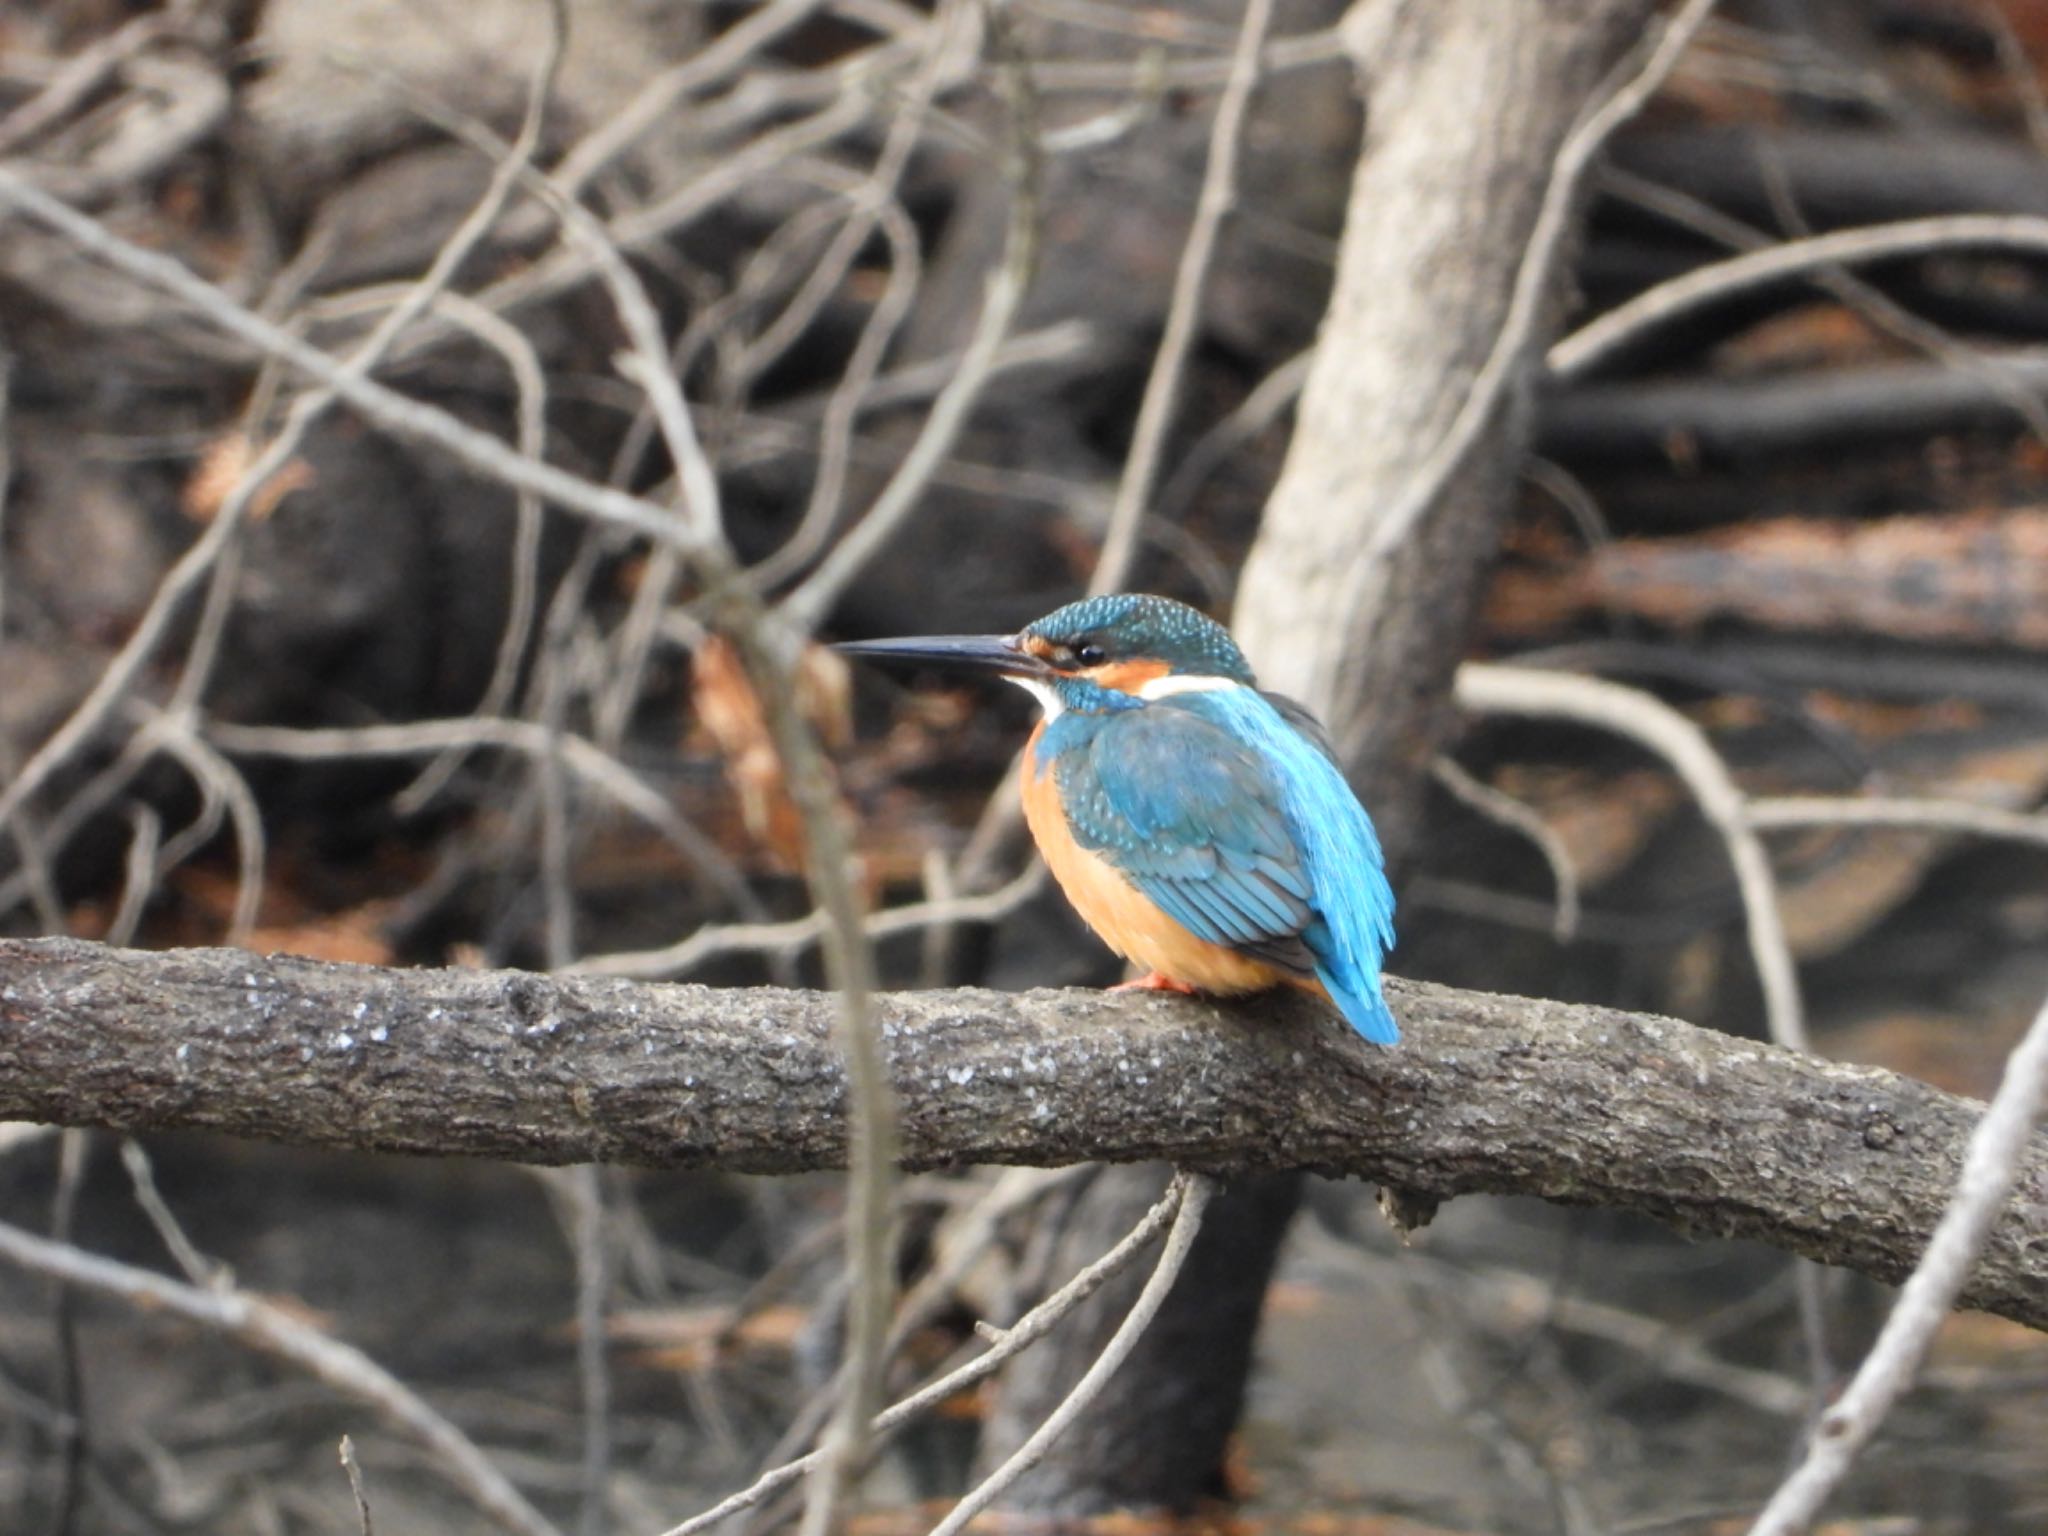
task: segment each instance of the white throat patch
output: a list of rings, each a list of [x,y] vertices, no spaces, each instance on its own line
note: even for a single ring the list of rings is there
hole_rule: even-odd
[[[1064,704],[1056,690],[1049,684],[1040,679],[1005,674],[1005,679],[1032,694],[1041,704],[1047,722],[1056,718],[1064,711]]]
[[[1226,691],[1245,686],[1232,679],[1222,677],[1191,675],[1167,675],[1148,680],[1136,690],[1137,696],[1149,702],[1181,694]]]

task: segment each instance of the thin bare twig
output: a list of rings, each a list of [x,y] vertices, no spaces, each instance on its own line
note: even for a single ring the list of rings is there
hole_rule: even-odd
[[[2022,812],[1950,799],[1895,797],[1832,797],[1776,796],[1750,799],[1744,813],[1749,826],[1761,830],[1819,827],[1873,827],[1960,834],[2048,846],[2048,814]]]
[[[312,371],[326,386],[299,399],[282,430],[242,476],[203,534],[166,575],[135,631],[86,697],[0,793],[0,824],[5,824],[61,765],[101,731],[165,636],[186,595],[220,563],[261,487],[290,461],[300,439],[318,417],[342,398],[399,434],[439,431],[502,467],[517,463],[515,474],[574,481],[448,416],[374,384],[367,376],[404,329],[426,309],[496,219],[525,163],[516,151],[500,165],[488,191],[438,253],[426,277],[393,309],[349,359],[340,365],[287,331],[256,315],[173,260],[132,245],[0,166],[0,202],[11,202],[117,270],[181,298],[223,329],[252,341],[270,355]],[[232,594],[227,580],[215,580],[173,709],[181,713],[191,707],[210,670]],[[535,79],[520,142],[529,159],[561,49],[560,27]]]
[[[808,632],[819,625],[840,593],[899,530],[960,433],[993,372],[996,356],[1020,309],[1036,265],[1041,174],[1035,98],[1027,67],[1009,38],[1006,21],[992,8],[987,16],[987,39],[1000,58],[999,75],[1010,98],[1009,166],[1013,190],[1003,253],[989,281],[981,310],[958,369],[935,400],[908,453],[865,516],[844,537],[818,569],[784,599],[780,609],[797,629]]]
[[[1578,877],[1568,848],[1552,827],[1527,804],[1472,775],[1452,758],[1440,755],[1431,764],[1431,774],[1443,788],[1470,809],[1527,840],[1543,858],[1551,874],[1554,888],[1553,936],[1559,944],[1570,943],[1577,931],[1581,907]]]
[[[58,1443],[59,1483],[46,1526],[49,1536],[70,1536],[76,1520],[88,1450],[87,1417],[75,1288],[60,1281],[55,1288],[52,1324],[57,1355],[53,1428]],[[50,1237],[59,1244],[72,1242],[84,1176],[94,1140],[92,1132],[67,1128],[60,1135],[56,1184],[51,1208]]]
[[[1795,1536],[1806,1531],[1899,1397],[1910,1387],[1936,1333],[1949,1314],[2013,1188],[2024,1153],[2048,1094],[2048,1003],[2044,1005],[2008,1061],[2001,1086],[1971,1137],[1954,1198],[1929,1240],[1924,1256],[1903,1288],[1874,1345],[1839,1400],[1820,1417],[1802,1459],[1751,1526],[1750,1536]]]
[[[124,877],[119,900],[105,936],[109,944],[125,947],[132,943],[156,884],[158,855],[162,839],[162,818],[151,806],[137,800],[128,808],[132,832],[124,864]]]
[[[1070,318],[1013,335],[998,347],[994,365],[996,375],[1036,367],[1078,367],[1097,348],[1096,328],[1085,319]],[[881,374],[861,402],[863,413],[921,403],[937,397],[962,364],[965,349],[954,349],[918,362],[907,363]],[[816,395],[794,399],[787,407],[788,416],[800,420],[822,413],[831,397]],[[764,423],[773,421],[787,429],[789,422],[778,418],[758,418]]]
[[[1561,1293],[1528,1274],[1507,1268],[1471,1270],[1462,1265],[1437,1261],[1433,1266],[1441,1283],[1459,1288],[1499,1314],[1497,1325],[1519,1331],[1532,1327],[1601,1340],[1642,1357],[1644,1367],[1660,1377],[1717,1393],[1756,1412],[1800,1422],[1811,1407],[1809,1389],[1787,1376],[1722,1359],[1690,1331],[1627,1308]],[[1411,1251],[1399,1256],[1405,1265],[1426,1257]]]
[[[607,1324],[610,1294],[610,1267],[607,1254],[606,1207],[601,1169],[588,1163],[567,1170],[545,1170],[551,1188],[559,1194],[575,1262],[578,1378],[582,1397],[584,1438],[579,1536],[604,1536],[609,1524],[608,1497],[611,1465],[612,1397]]]
[[[547,745],[536,761],[534,793],[528,800],[528,807],[536,801],[541,830],[539,868],[544,901],[543,948],[548,970],[556,970],[572,962],[576,952],[574,893],[572,889],[570,815],[567,774],[563,745],[567,732],[565,722],[572,685],[569,668],[553,657],[542,667],[538,681],[538,722]]]
[[[564,192],[578,196],[590,180],[661,121],[670,117],[684,100],[738,70],[781,35],[810,17],[820,6],[822,0],[774,0],[724,30],[697,53],[647,82],[614,117],[588,133],[562,158],[557,174]]]
[[[517,489],[506,616],[490,679],[473,713],[487,717],[500,715],[511,701],[531,635],[538,603],[540,550],[543,510],[540,500],[531,490]],[[501,356],[513,381],[516,401],[516,444],[522,453],[538,461],[544,455],[546,431],[547,384],[538,353],[524,332],[452,289],[435,294],[432,307]],[[466,753],[454,747],[423,769],[417,778],[393,797],[401,815],[421,811],[460,768]],[[398,297],[387,287],[351,295],[350,306]],[[339,308],[330,301],[318,307],[321,314],[335,313]]]
[[[0,201],[61,235],[82,254],[179,301],[217,329],[329,386],[364,418],[400,439],[438,448],[469,469],[501,483],[531,490],[565,509],[660,540],[677,540],[682,534],[673,517],[654,504],[520,454],[490,434],[470,427],[449,413],[369,379],[352,377],[346,365],[243,305],[175,260],[135,245],[0,164]],[[25,796],[17,782],[0,801],[0,820]]]
[[[7,569],[5,531],[10,493],[13,485],[13,424],[12,413],[14,356],[4,345],[0,345],[0,639],[4,639],[6,628]]]
[[[1788,279],[1813,276],[1843,266],[1964,249],[1996,249],[2048,253],[2048,219],[2033,216],[1972,214],[1922,218],[1832,232],[1781,243],[1718,261],[1652,287],[1608,311],[1551,347],[1546,360],[1551,375],[1563,379],[1582,377],[1650,330],[1709,306]]]
[[[166,35],[169,18],[160,12],[137,16],[68,59],[38,93],[0,119],[0,154],[11,154],[70,114],[131,58]]]
[[[1453,696],[1461,707],[1487,712],[1573,720],[1621,734],[1663,758],[1692,792],[1702,813],[1726,846],[1743,904],[1749,948],[1762,988],[1770,1038],[1788,1049],[1810,1051],[1798,974],[1778,897],[1776,877],[1762,842],[1747,820],[1747,800],[1705,733],[1682,715],[1646,692],[1598,679],[1495,664],[1467,663],[1457,671]],[[1799,1261],[1794,1271],[1803,1332],[1810,1358],[1816,1398],[1823,1397],[1835,1372],[1829,1356],[1821,1274],[1813,1265]]]
[[[36,830],[54,846],[62,847],[92,817],[118,797],[144,765],[143,755],[133,750],[132,739],[129,748],[106,768],[91,777]],[[38,869],[18,869],[0,882],[0,913],[12,909],[17,903],[35,896]],[[61,922],[48,932],[61,931]]]
[[[344,1435],[339,1444],[339,1460],[348,1478],[357,1513],[360,1536],[374,1536],[374,1526],[364,1480],[351,1437]]]
[[[2048,94],[2013,20],[1995,0],[1976,0],[1969,8],[1978,22],[1991,36],[2002,72],[2019,105],[2030,139],[2037,154],[2048,153]]]
[[[18,880],[34,907],[40,931],[53,934],[67,931],[64,910],[42,829],[31,826],[26,813],[18,813],[7,830],[16,848]]]
[[[352,757],[419,757],[457,748],[497,747],[540,757],[552,749],[548,729],[532,721],[465,717],[451,720],[427,720],[387,726],[310,728],[239,725],[215,721],[204,726],[205,737],[229,755],[316,761]],[[702,835],[676,814],[668,802],[629,770],[583,738],[564,733],[558,744],[569,769],[632,815],[660,831],[694,864],[706,851]]]
[[[1003,1222],[1089,1171],[1089,1165],[1083,1164],[1060,1169],[1006,1168],[975,1204],[963,1213],[948,1217],[941,1233],[937,1259],[906,1294],[891,1328],[889,1348],[892,1355],[954,1299],[962,1279],[979,1263],[997,1238]]]
[[[1235,62],[1222,56],[1220,48],[1213,53],[1172,56],[1157,62],[1143,55],[1133,63],[1080,59],[1051,59],[1043,62],[1036,72],[1046,93],[1127,94],[1156,89],[1207,91],[1226,84]],[[1269,40],[1261,51],[1260,70],[1266,76],[1344,64],[1349,56],[1339,28],[1325,28]]]
[[[1203,180],[1190,230],[1180,257],[1163,332],[1146,384],[1101,550],[1087,590],[1091,596],[1121,589],[1128,579],[1137,552],[1142,521],[1149,506],[1172,417],[1180,397],[1185,366],[1200,324],[1203,296],[1222,225],[1236,197],[1238,164],[1246,119],[1260,79],[1260,54],[1270,26],[1273,0],[1248,0],[1232,59],[1231,72],[1212,125]]]
[[[37,923],[43,933],[65,932],[63,906],[44,839],[45,828],[34,826],[26,814],[17,814],[6,829],[17,853],[17,871],[34,906]],[[0,644],[5,641],[7,600],[6,523],[14,473],[13,452],[13,355],[0,343]],[[0,739],[0,777],[11,777],[16,767],[12,743]]]
[[[1162,516],[1172,517],[1182,511],[1200,487],[1230,454],[1272,426],[1295,402],[1307,380],[1316,352],[1311,348],[1295,354],[1272,369],[1233,410],[1190,445],[1158,497]]]
[[[821,907],[801,918],[777,923],[732,924],[700,927],[678,943],[660,949],[589,956],[562,969],[564,974],[611,975],[643,979],[673,978],[682,975],[716,957],[745,952],[793,953],[820,941],[829,930],[830,917]],[[1046,871],[1036,863],[1003,887],[986,894],[916,902],[875,912],[863,924],[870,940],[944,924],[997,921],[1011,914],[1042,890]]]
[[[1157,1265],[1114,1335],[1063,1401],[1008,1459],[977,1487],[964,1496],[932,1532],[932,1536],[957,1536],[976,1515],[996,1501],[1016,1480],[1040,1462],[1052,1447],[1075,1423],[1126,1360],[1165,1301],[1199,1232],[1204,1212],[1216,1186],[1209,1177],[1192,1176]]]
[[[287,1360],[339,1392],[373,1406],[422,1440],[435,1454],[436,1462],[488,1517],[521,1536],[561,1536],[557,1529],[525,1499],[467,1436],[402,1382],[356,1349],[319,1332],[280,1307],[236,1289],[203,1289],[0,1224],[0,1257],[27,1269],[107,1294],[144,1309],[170,1313],[233,1336],[247,1345]]]
[[[1189,1192],[1191,1177],[1179,1175],[1135,1227],[1111,1249],[1001,1333],[1000,1340],[986,1352],[899,1401],[876,1417],[873,1428],[878,1439],[990,1376],[1015,1355],[1044,1337],[1079,1305],[1132,1263],[1176,1216]],[[700,1514],[664,1532],[661,1536],[693,1536],[761,1502],[802,1476],[821,1458],[822,1452],[814,1452],[761,1475],[754,1483]]]
[[[136,1203],[190,1283],[204,1290],[214,1290],[230,1283],[224,1266],[208,1259],[190,1238],[164,1198],[156,1181],[153,1162],[145,1148],[133,1137],[123,1137],[120,1152],[124,1169],[128,1173]]]
[[[177,715],[144,707],[136,711],[145,719],[137,738],[137,747],[146,753],[160,748],[199,783],[205,796],[223,806],[234,831],[237,855],[236,895],[227,930],[227,943],[243,945],[256,924],[262,902],[267,839],[256,798],[243,775],[198,733],[189,716]]]
[[[1691,791],[1703,815],[1725,842],[1742,897],[1751,952],[1762,984],[1771,1039],[1790,1049],[1809,1050],[1796,967],[1778,903],[1776,878],[1767,856],[1747,818],[1747,802],[1720,755],[1696,725],[1648,693],[1603,680],[1532,668],[1469,662],[1458,670],[1454,696],[1459,706],[1475,712],[1570,720],[1623,735],[1664,759]]]
[[[810,496],[791,537],[753,568],[753,580],[766,589],[799,570],[817,553],[839,517],[857,417],[867,405],[889,344],[909,311],[923,272],[916,230],[891,191],[885,199],[879,192],[870,221],[880,226],[891,249],[889,278],[862,331],[839,383],[834,388],[822,417]]]

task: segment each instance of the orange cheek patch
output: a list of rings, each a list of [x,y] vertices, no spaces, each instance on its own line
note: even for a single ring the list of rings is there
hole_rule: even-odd
[[[1103,687],[1127,693],[1135,694],[1147,683],[1168,675],[1170,668],[1165,662],[1151,659],[1136,659],[1108,663],[1081,674]]]

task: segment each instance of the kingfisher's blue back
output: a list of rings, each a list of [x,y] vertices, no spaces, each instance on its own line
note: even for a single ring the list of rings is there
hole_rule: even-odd
[[[1080,848],[1099,854],[1172,920],[1200,940],[1261,960],[1286,978],[1314,977],[1351,1024],[1370,1041],[1392,1044],[1399,1032],[1381,992],[1382,961],[1393,942],[1393,897],[1371,821],[1325,748],[1256,688],[1238,685],[1173,692],[1152,698],[1076,699],[1096,707],[1063,708],[1043,727],[1036,746],[1036,772],[1053,774],[1066,823]],[[1062,882],[1092,921],[1087,902],[1063,873]]]

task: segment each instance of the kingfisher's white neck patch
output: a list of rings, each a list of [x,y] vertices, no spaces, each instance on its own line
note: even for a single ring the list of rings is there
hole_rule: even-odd
[[[1040,702],[1047,722],[1057,718],[1065,708],[1063,700],[1052,686],[1040,679],[1005,674],[1005,679],[1029,692]]]
[[[1137,696],[1149,702],[1181,694],[1228,691],[1245,686],[1231,678],[1182,674],[1170,674],[1145,681],[1136,691]]]

